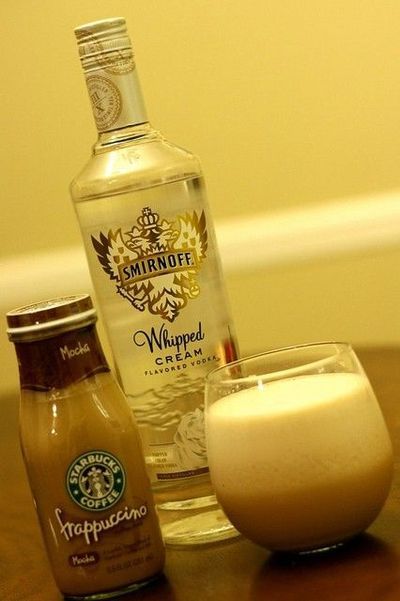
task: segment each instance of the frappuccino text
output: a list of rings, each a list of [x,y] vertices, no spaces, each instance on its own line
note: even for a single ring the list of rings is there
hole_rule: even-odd
[[[99,541],[99,535],[103,532],[113,528],[122,522],[142,520],[148,515],[148,509],[146,504],[143,504],[137,508],[129,508],[126,505],[124,509],[111,514],[106,518],[95,520],[86,520],[82,522],[63,521],[62,516],[63,511],[59,508],[55,508],[55,514],[60,527],[60,532],[68,542],[74,537],[83,536],[87,544]]]

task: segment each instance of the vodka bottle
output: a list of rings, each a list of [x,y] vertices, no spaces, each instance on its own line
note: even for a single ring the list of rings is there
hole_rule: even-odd
[[[228,536],[233,532],[229,524],[222,525],[218,512],[212,519],[218,523],[207,526],[205,514],[179,528],[174,518],[199,514],[199,510],[216,502],[211,490],[207,463],[204,424],[204,377],[211,369],[236,358],[235,343],[227,305],[213,226],[207,202],[201,167],[195,156],[169,142],[149,124],[144,107],[131,45],[124,18],[114,18],[86,24],[75,30],[82,64],[99,136],[90,160],[71,184],[71,193],[80,225],[93,283],[112,351],[118,378],[136,417],[142,437],[147,467],[160,513],[166,542],[184,543]]]

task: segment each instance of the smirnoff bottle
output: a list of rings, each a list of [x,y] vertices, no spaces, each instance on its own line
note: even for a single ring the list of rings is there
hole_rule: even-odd
[[[185,544],[229,537],[234,533],[232,527],[222,519],[210,486],[206,453],[204,426],[204,376],[209,370],[236,358],[235,344],[224,289],[214,232],[199,161],[194,155],[170,143],[149,124],[144,107],[131,45],[124,18],[114,18],[86,24],[75,30],[81,59],[99,137],[89,161],[70,186],[82,233],[93,283],[113,354],[118,378],[133,410],[141,433],[147,466],[159,510],[165,541]]]

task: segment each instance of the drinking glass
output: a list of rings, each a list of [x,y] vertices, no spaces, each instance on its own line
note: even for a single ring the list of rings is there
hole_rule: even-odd
[[[264,353],[228,364],[209,373],[206,379],[206,435],[211,478],[218,500],[231,522],[244,536],[273,551],[306,552],[331,548],[361,532],[373,522],[386,500],[391,484],[393,469],[392,446],[382,413],[366,374],[350,345],[346,343],[328,342],[291,347]]]

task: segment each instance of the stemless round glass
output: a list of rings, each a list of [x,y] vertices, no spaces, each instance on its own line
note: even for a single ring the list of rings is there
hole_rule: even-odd
[[[240,360],[212,371],[206,378],[206,434],[211,479],[219,502],[233,524],[244,536],[273,551],[309,552],[333,547],[363,531],[373,522],[387,498],[393,474],[393,458],[391,442],[380,408],[370,384],[351,346],[345,343],[328,342],[304,345],[276,350]]]

